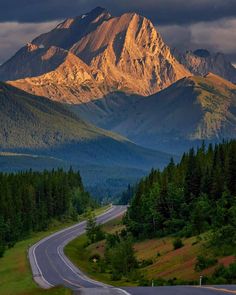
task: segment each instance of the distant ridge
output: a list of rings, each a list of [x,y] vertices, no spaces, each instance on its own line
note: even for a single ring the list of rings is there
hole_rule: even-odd
[[[0,83],[0,152],[24,153],[52,157],[78,165],[97,165],[110,166],[115,165],[123,167],[128,167],[143,169],[147,169],[153,166],[162,166],[169,158],[168,154],[157,152],[140,147],[134,144],[127,139],[117,134],[103,130],[85,122],[65,108],[62,104],[53,102],[43,97],[34,96],[16,88],[4,83]]]
[[[193,75],[198,75],[203,76],[210,72],[220,76],[236,84],[236,69],[227,58],[223,53],[212,53],[205,49],[200,49],[193,51],[179,52],[181,51],[174,49],[173,53],[179,62],[185,66]]]
[[[81,117],[103,128],[117,132],[127,137],[138,144],[145,146],[167,151],[171,153],[181,153],[192,146],[201,144],[202,140],[209,142],[217,142],[226,139],[236,138],[236,85],[212,73],[209,73],[203,77],[198,76],[194,77],[185,78],[175,83],[166,89],[160,92],[146,98],[135,96],[130,96],[120,93],[116,93],[96,102],[74,107],[72,106],[75,112],[79,113]]]

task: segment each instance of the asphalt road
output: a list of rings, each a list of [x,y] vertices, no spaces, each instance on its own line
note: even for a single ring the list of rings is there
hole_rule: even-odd
[[[86,223],[85,221],[70,228],[63,230],[44,239],[30,248],[29,251],[29,258],[34,278],[37,283],[43,288],[49,288],[55,286],[62,285],[74,290],[81,288],[92,288],[107,287],[103,284],[92,280],[87,277],[67,259],[63,251],[65,245],[75,238],[85,233]],[[97,217],[97,222],[103,224],[123,214],[126,210],[126,206],[114,206],[108,211]]]
[[[229,287],[225,286],[227,288],[220,290],[220,287],[215,287],[215,289],[210,289],[206,287],[202,287],[180,286],[175,286],[173,287],[156,287],[152,288],[152,287],[147,288],[143,287],[133,288],[126,288],[125,290],[131,295],[216,295],[231,294],[227,292],[228,288]],[[236,292],[232,292],[232,294],[236,294]],[[233,289],[236,290],[236,288]]]
[[[81,235],[85,232],[86,222],[82,222],[74,226],[56,233],[40,241],[29,249],[29,258],[34,278],[37,283],[43,288],[49,288],[55,286],[62,285],[71,289],[74,290],[76,295],[120,295],[155,295],[208,295],[225,294],[225,290],[223,291],[210,289],[191,287],[162,287],[146,288],[142,287],[132,288],[114,288],[99,282],[92,280],[82,273],[78,268],[74,266],[64,254],[63,250],[66,244],[75,238]],[[97,223],[105,223],[121,215],[126,211],[126,207],[122,206],[114,206],[108,211],[97,218]],[[236,289],[234,286],[231,286],[231,292]],[[223,289],[230,290],[226,285]]]

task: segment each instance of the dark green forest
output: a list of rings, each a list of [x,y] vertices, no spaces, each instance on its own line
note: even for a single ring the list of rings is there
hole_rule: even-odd
[[[2,256],[7,248],[12,247],[18,241],[28,236],[33,232],[46,230],[53,220],[60,220],[60,221],[72,219],[76,221],[79,215],[86,211],[88,207],[92,208],[96,206],[95,202],[90,198],[89,194],[85,192],[79,172],[75,172],[71,169],[65,172],[61,169],[57,170],[38,172],[34,172],[30,171],[13,174],[0,173],[0,256]]]
[[[192,149],[183,155],[180,163],[176,164],[171,160],[169,164],[162,172],[157,170],[152,170],[148,177],[142,179],[137,187],[126,216],[125,221],[128,231],[132,233],[135,238],[142,239],[169,235],[173,234],[188,237],[201,234],[208,231],[212,233],[211,243],[220,251],[221,247],[228,253],[236,252],[236,234],[235,230],[236,226],[236,140],[206,147],[204,143],[196,150]]]

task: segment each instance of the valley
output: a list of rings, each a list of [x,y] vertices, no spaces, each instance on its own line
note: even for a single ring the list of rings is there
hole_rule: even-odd
[[[166,153],[144,148],[135,144],[127,139],[117,134],[103,130],[82,120],[76,115],[66,109],[63,105],[49,100],[43,97],[34,96],[2,82],[0,86],[0,98],[2,102],[0,109],[0,115],[1,125],[0,136],[1,140],[0,147],[3,153],[0,158],[2,171],[13,171],[30,169],[39,170],[50,169],[59,167],[67,169],[72,166],[76,169],[80,169],[85,177],[86,186],[91,187],[91,183],[95,187],[100,182],[100,192],[107,194],[112,186],[108,183],[116,180],[118,176],[122,185],[115,190],[111,190],[111,193],[120,193],[130,182],[135,183],[139,177],[143,175],[154,166],[158,167],[162,167],[169,161],[170,155]],[[123,173],[131,176],[124,181]],[[102,170],[98,177],[96,171]]]

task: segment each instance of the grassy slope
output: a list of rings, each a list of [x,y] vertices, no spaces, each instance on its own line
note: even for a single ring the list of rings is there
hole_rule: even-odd
[[[35,234],[33,234],[31,238],[29,238],[17,243],[14,247],[6,251],[4,257],[0,259],[0,294],[3,295],[32,295],[30,294],[39,295],[43,294],[48,295],[68,295],[72,294],[71,291],[63,288],[58,288],[47,290],[43,290],[38,287],[33,281],[30,267],[27,257],[27,250],[29,246],[35,243],[39,240],[53,232],[57,231],[68,226],[72,225],[72,223],[61,223],[55,222],[48,231]],[[104,207],[96,210],[95,213],[96,215],[100,214],[109,207]]]
[[[30,266],[27,257],[27,250],[29,246],[35,243],[39,240],[48,235],[52,232],[72,224],[68,223],[69,224],[58,224],[53,226],[46,232],[41,232],[33,235],[32,237],[17,243],[14,247],[6,251],[4,257],[0,259],[0,295],[24,295],[37,294],[64,295],[71,294],[70,291],[66,290],[62,288],[49,290],[47,291],[41,289],[33,282]]]
[[[200,273],[196,272],[194,269],[196,261],[196,257],[204,252],[203,241],[198,241],[196,237],[189,238],[183,240],[184,247],[173,251],[173,238],[168,237],[161,239],[155,239],[142,242],[135,245],[137,256],[139,260],[148,259],[152,259],[153,264],[143,269],[145,274],[148,279],[159,279],[157,278],[171,279],[175,278],[186,281],[193,281],[198,280]],[[234,257],[219,258],[219,263],[223,263],[224,265],[228,265],[229,263],[234,261]],[[214,271],[215,267],[210,268],[205,270],[201,273],[205,275],[210,275]],[[160,253],[160,257],[158,257],[157,253]]]
[[[110,273],[101,273],[97,271],[96,265],[89,261],[90,256],[95,253],[102,255],[104,254],[105,245],[105,241],[102,241],[85,248],[83,246],[87,243],[87,239],[86,235],[83,235],[78,238],[74,240],[65,247],[65,253],[75,265],[76,265],[85,273],[90,277],[99,281],[115,286],[126,286],[127,282],[123,280],[117,281],[110,281]],[[103,228],[106,232],[113,233],[120,230],[122,227],[121,222],[121,218],[108,222]],[[129,283],[128,285],[134,285]]]
[[[194,270],[197,255],[202,254],[205,250],[203,246],[204,240],[204,236],[202,236],[202,240],[199,240],[195,237],[184,239],[184,247],[177,250],[173,250],[173,238],[169,237],[158,239],[148,240],[141,242],[135,244],[136,256],[140,261],[151,259],[154,263],[142,269],[143,273],[148,280],[161,278],[166,279],[171,279],[176,278],[185,281],[198,281],[200,273],[199,273]],[[87,242],[85,234],[70,243],[65,250],[66,255],[82,270],[91,277],[97,280],[116,286],[129,286],[135,284],[125,281],[111,281],[109,273],[104,274],[98,272],[95,265],[89,261],[89,257],[94,254],[104,255],[105,245],[105,240],[92,245],[84,249],[84,244]],[[113,233],[120,230],[122,227],[120,218],[106,224],[103,228],[106,232]],[[232,256],[224,257],[219,258],[219,263],[223,264],[226,266],[233,262],[236,259]],[[216,267],[212,267],[201,272],[204,275],[211,275]]]
[[[1,103],[0,107],[1,123],[2,128],[0,134],[2,148],[44,148],[59,145],[73,141],[76,142],[83,142],[87,140],[95,140],[101,137],[107,137],[119,141],[123,141],[122,137],[107,131],[102,130],[84,122],[70,112],[60,104],[51,101],[45,98],[32,95],[2,82],[0,84],[0,99]]]

